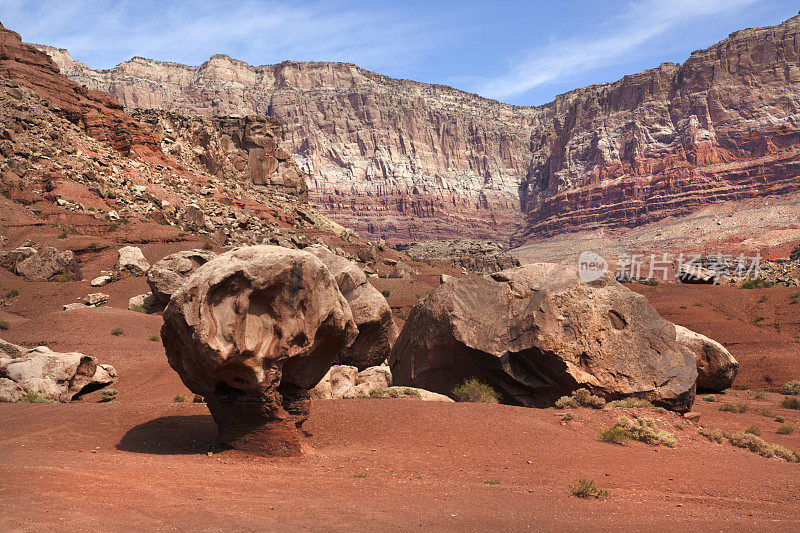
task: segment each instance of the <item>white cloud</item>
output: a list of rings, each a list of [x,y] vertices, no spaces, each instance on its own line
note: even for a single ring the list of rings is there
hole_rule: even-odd
[[[497,99],[503,99],[521,94],[542,85],[585,71],[620,63],[649,41],[682,25],[705,17],[741,9],[757,0],[647,0],[631,2],[628,12],[587,38],[569,39],[552,42],[545,46],[525,51],[516,58],[506,72],[494,78],[477,81],[474,89],[478,94]]]
[[[285,0],[244,0],[235,3],[206,0],[171,2],[148,0],[97,1],[93,0],[58,1],[0,0],[0,12],[6,25],[19,32],[27,42],[41,42],[68,49],[76,59],[85,61],[93,67],[107,68],[134,55],[166,60],[198,63],[214,53],[226,53],[255,64],[275,62],[287,59],[353,62],[369,68],[395,71],[417,60],[453,35],[442,31],[442,20],[405,16],[402,3],[359,5],[345,0],[300,2]]]

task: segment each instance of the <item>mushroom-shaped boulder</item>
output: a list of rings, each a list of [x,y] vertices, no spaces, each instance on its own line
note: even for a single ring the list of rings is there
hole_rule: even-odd
[[[331,366],[339,352],[353,341],[358,333],[350,309],[331,274],[322,262],[310,253],[274,246],[250,246],[224,253],[200,267],[172,296],[165,310],[161,335],[169,363],[190,390],[204,397],[218,428],[222,445],[266,455],[296,455],[302,452],[297,428],[308,416],[308,390],[317,384]]]

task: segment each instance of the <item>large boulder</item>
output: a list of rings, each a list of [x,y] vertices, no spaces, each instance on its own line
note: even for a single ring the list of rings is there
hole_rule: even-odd
[[[116,378],[115,368],[109,365],[100,365],[95,357],[79,353],[63,353],[55,352],[44,346],[29,350],[19,357],[8,359],[0,358],[0,376],[15,383],[26,393],[34,393],[45,399],[60,402],[70,402],[75,396],[97,390],[113,383]],[[0,400],[1,401],[19,401],[11,399]],[[9,385],[6,389],[11,390]]]
[[[302,452],[297,428],[309,414],[308,390],[318,383],[332,365],[338,353],[355,339],[357,330],[350,308],[329,271],[319,259],[310,253],[274,246],[250,246],[236,249],[220,255],[202,266],[175,292],[165,310],[161,335],[169,363],[191,391],[204,397],[218,428],[220,441],[224,445],[265,455],[296,455]]]
[[[364,273],[355,263],[333,253],[322,245],[314,245],[304,249],[321,259],[336,280],[340,290],[348,302],[359,331],[358,337],[350,346],[345,348],[338,359],[338,363],[354,366],[361,370],[380,364],[386,360],[390,354],[393,345],[399,335],[399,331],[394,321],[391,309],[383,295],[368,282]]]
[[[697,372],[693,354],[675,341],[675,326],[661,317],[644,297],[627,289],[606,272],[600,279],[587,283],[581,281],[575,268],[560,265],[540,263],[503,271],[492,276],[447,280],[414,307],[393,349],[390,364],[395,385],[410,385],[446,394],[467,378],[477,378],[489,383],[507,403],[528,406],[549,406],[559,397],[582,387],[608,399],[636,396],[673,410],[688,411],[694,401]]]
[[[151,267],[140,248],[132,246],[126,246],[118,249],[118,258],[115,269],[119,271],[127,271],[136,276],[144,276]]]
[[[152,294],[164,305],[168,303],[170,298],[198,267],[215,258],[217,254],[212,251],[197,249],[169,254],[153,264],[147,272],[147,281],[152,290]]]
[[[698,372],[697,383],[697,391],[720,392],[731,387],[738,372],[739,363],[722,344],[682,326],[676,324],[675,329],[677,342],[691,351],[695,358]]]
[[[37,252],[16,263],[15,270],[16,274],[29,281],[53,281],[63,277],[72,280],[82,280],[80,265],[71,250],[60,251],[52,247],[41,247]]]

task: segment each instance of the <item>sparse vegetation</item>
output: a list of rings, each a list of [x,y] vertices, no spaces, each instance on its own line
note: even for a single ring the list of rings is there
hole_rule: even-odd
[[[139,305],[133,305],[129,307],[129,310],[140,313],[146,313],[146,312],[145,308]]]
[[[608,491],[597,488],[594,479],[581,478],[574,485],[570,485],[570,489],[573,496],[585,499],[602,499],[610,497],[610,492]]]
[[[109,402],[115,400],[117,396],[118,392],[115,388],[108,388],[100,391],[100,402]]]
[[[355,479],[360,479],[367,478],[369,475],[366,473],[358,472],[358,471],[352,476],[351,477]]]
[[[779,415],[780,416],[776,416],[774,420],[779,423],[783,423],[785,422],[785,418],[784,417]]]
[[[656,278],[647,278],[644,283],[649,286],[657,286],[661,284],[660,280]]]
[[[732,445],[742,448],[748,449],[752,452],[767,457],[779,457],[789,462],[800,463],[800,455],[784,448],[778,445],[768,443],[756,435],[744,432],[729,433],[721,430],[715,430],[701,429],[700,434],[712,441],[720,443],[728,442]]]
[[[57,281],[63,283],[72,281],[72,276],[66,273],[62,273],[57,279]]]
[[[120,336],[124,335],[124,331],[122,327],[116,326],[118,327],[114,327],[111,331],[111,334],[115,336]]]
[[[768,409],[764,408],[757,411],[759,415],[760,415],[766,418],[773,418],[775,415]]]
[[[624,416],[618,418],[614,424],[607,429],[602,431],[599,436],[600,440],[616,444],[623,444],[629,439],[637,440],[654,446],[663,445],[673,447],[676,441],[674,435],[658,427],[653,419],[642,417],[632,419]]]
[[[766,319],[764,316],[758,316],[752,317],[749,321],[752,325],[760,326],[762,322]]]
[[[589,407],[596,409],[602,409],[606,404],[604,399],[598,396],[592,395],[588,389],[582,388],[575,391],[569,396],[563,396],[556,401],[555,407],[560,409],[571,408],[576,408],[580,406]]]
[[[751,426],[746,429],[745,428],[745,433],[751,434],[757,436],[761,434],[761,429],[756,426]]]
[[[800,401],[797,397],[791,396],[787,396],[782,399],[781,404],[782,407],[790,409],[800,410]]]
[[[16,297],[20,295],[20,290],[15,288],[7,291],[6,296],[8,298],[12,298]]]
[[[771,282],[762,278],[757,278],[753,279],[746,279],[738,286],[743,289],[770,288],[773,284]]]
[[[49,399],[42,396],[37,393],[32,392],[28,392],[22,397],[21,402],[26,403],[57,403],[53,400]]]
[[[781,434],[790,435],[788,434],[793,434],[795,430],[794,426],[790,424],[783,424],[777,428],[776,433]]]
[[[708,395],[703,398],[705,402],[716,402],[716,396],[714,395]]]
[[[209,242],[205,242],[202,248],[205,250],[211,250],[213,249],[213,245]]]
[[[766,391],[765,391],[761,389],[756,389],[750,392],[753,398],[757,400],[766,398]]]
[[[386,298],[390,297],[391,291],[387,289],[383,289],[382,291],[381,289],[381,294]]]
[[[611,401],[608,405],[615,408],[650,408],[654,407],[650,401],[638,398],[630,397],[624,399]]]
[[[472,402],[495,403],[499,403],[499,396],[495,390],[487,384],[475,379],[466,379],[463,384],[454,388],[451,393],[455,400],[459,402]]]
[[[10,323],[7,321],[3,320],[1,321],[0,322],[0,330],[8,330],[10,326]]]
[[[96,250],[98,248],[98,244],[95,242],[90,242],[88,245],[88,249],[92,250]]]
[[[158,335],[154,334],[153,334],[149,336],[149,340],[153,342],[156,342],[160,340],[160,338]]]
[[[410,397],[421,398],[420,392],[413,388],[405,387],[384,387],[380,386],[374,388],[369,391],[368,395],[361,395],[356,398],[395,398]]]
[[[562,416],[561,421],[566,422],[570,421],[574,419],[574,416],[571,412],[567,412]]]
[[[500,484],[500,481],[494,480],[486,480],[485,479],[484,484],[489,485],[496,485]]]
[[[756,301],[759,303],[763,303],[767,301],[768,301],[768,299],[767,295],[763,295]]]
[[[749,407],[745,404],[741,403],[737,404],[729,403],[724,403],[719,407],[719,411],[728,412],[739,413],[743,413],[748,411]]]
[[[67,238],[67,234],[66,232],[62,232],[56,237],[59,239],[65,239]]]
[[[788,395],[800,395],[800,381],[790,381],[785,383],[781,389],[781,394]]]
[[[175,393],[172,398],[173,402],[178,403],[182,403],[189,402],[189,400],[188,396],[182,393]]]
[[[789,296],[790,301],[789,304],[791,305],[796,304],[798,303],[798,299],[800,299],[800,291],[796,291]]]

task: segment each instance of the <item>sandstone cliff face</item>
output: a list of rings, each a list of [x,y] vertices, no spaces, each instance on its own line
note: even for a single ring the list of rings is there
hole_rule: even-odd
[[[249,116],[243,117],[180,115],[164,111],[133,109],[132,116],[159,137],[164,151],[190,167],[199,167],[220,178],[233,178],[248,184],[261,186],[271,192],[307,200],[308,190],[304,176],[285,145],[283,128],[278,120],[262,116]]]
[[[628,226],[686,213],[711,201],[777,194],[798,188],[800,181],[798,124],[800,100],[799,15],[775,27],[739,31],[709,49],[693,53],[683,65],[667,64],[611,83],[592,86],[559,96],[554,102],[535,108],[509,106],[449,88],[393,79],[346,64],[289,62],[256,68],[224,56],[214,56],[199,68],[135,58],[108,71],[95,71],[72,60],[64,50],[48,49],[65,74],[82,85],[110,92],[127,106],[165,108],[173,112],[208,114],[264,114],[279,118],[287,128],[286,140],[303,170],[308,173],[311,199],[342,223],[367,234],[396,241],[453,236],[506,239],[516,230],[515,242],[572,230]]]

